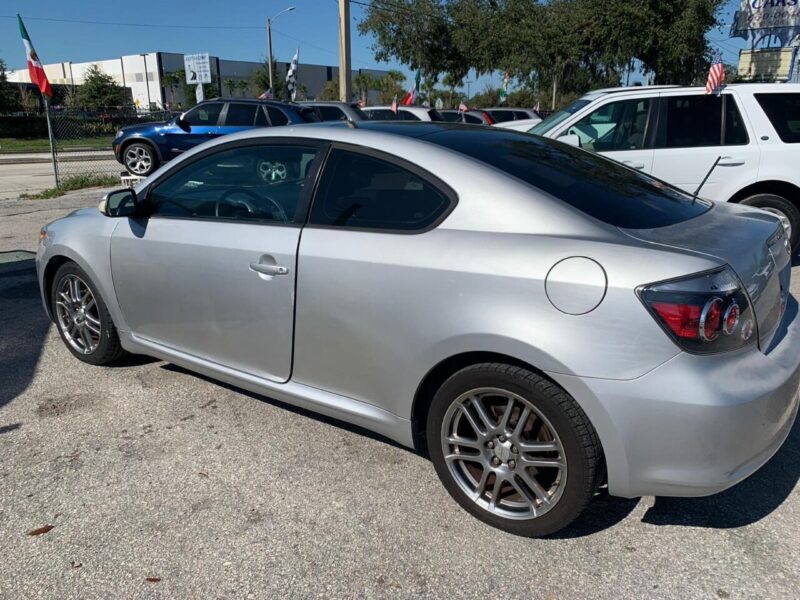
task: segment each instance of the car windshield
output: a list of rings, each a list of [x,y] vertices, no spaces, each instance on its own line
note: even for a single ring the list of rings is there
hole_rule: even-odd
[[[557,125],[589,104],[591,100],[582,98],[575,101],[565,108],[554,113],[527,131],[533,134],[543,135]]]
[[[709,210],[711,204],[691,196],[657,179],[647,176],[607,158],[552,140],[519,132],[489,128],[470,127],[462,130],[450,128],[422,136],[423,139],[475,158],[548,194],[584,213],[605,223],[621,228],[646,229],[672,225],[688,220]]]

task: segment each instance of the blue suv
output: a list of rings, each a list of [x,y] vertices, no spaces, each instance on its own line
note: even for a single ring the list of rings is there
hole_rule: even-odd
[[[159,165],[204,142],[219,136],[255,127],[278,126],[319,120],[311,109],[282,102],[241,99],[213,99],[201,103],[167,122],[148,123],[124,127],[118,131],[112,144],[116,160],[125,166],[126,170],[133,175],[146,176],[156,170]]]

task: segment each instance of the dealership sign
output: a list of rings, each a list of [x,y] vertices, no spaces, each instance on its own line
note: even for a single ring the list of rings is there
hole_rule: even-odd
[[[740,10],[735,13],[730,35],[747,38],[751,32],[756,32],[766,30],[784,30],[789,40],[794,37],[788,30],[800,30],[800,0],[742,0]]]
[[[184,56],[185,71],[186,77],[186,83],[190,85],[205,84],[212,83],[209,54],[203,53],[201,54],[188,54]],[[798,0],[791,0],[796,2]]]

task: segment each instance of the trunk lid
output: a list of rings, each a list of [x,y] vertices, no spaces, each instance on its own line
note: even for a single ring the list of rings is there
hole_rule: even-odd
[[[777,217],[763,211],[730,203],[714,203],[712,208],[701,215],[678,224],[654,229],[619,229],[625,234],[641,241],[694,252],[715,257],[726,263],[732,268],[744,285],[752,303],[757,322],[760,348],[766,350],[775,334],[788,299],[791,270],[791,255],[784,229]]]

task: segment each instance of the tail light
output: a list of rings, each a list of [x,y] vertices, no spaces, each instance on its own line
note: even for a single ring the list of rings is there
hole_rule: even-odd
[[[722,269],[674,280],[643,286],[637,290],[644,304],[670,337],[682,348],[688,352],[704,354],[729,351],[757,341],[755,317],[748,295],[733,272],[727,267]]]

